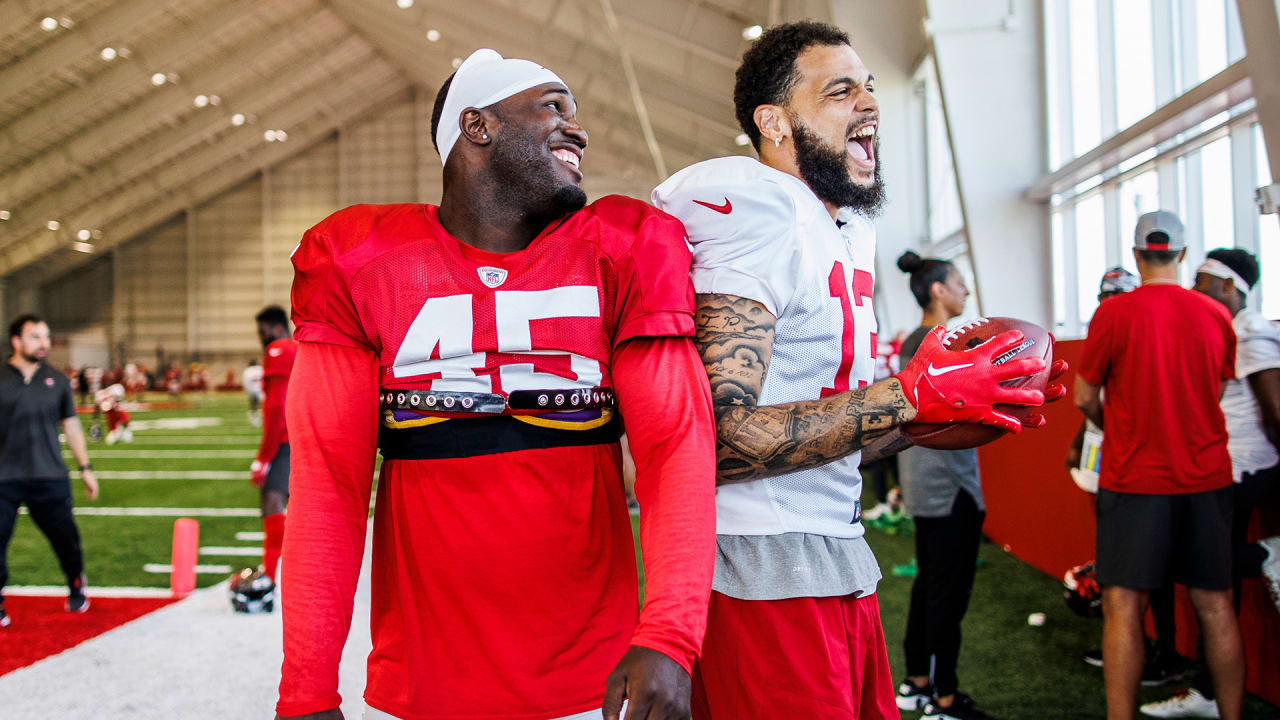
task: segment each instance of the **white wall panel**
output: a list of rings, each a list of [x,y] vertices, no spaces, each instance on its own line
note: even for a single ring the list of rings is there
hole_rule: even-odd
[[[238,351],[248,356],[258,352],[253,317],[265,303],[263,273],[262,179],[258,176],[196,210],[195,274],[196,349],[202,357],[216,358]]]
[[[332,137],[269,171],[270,188],[265,199],[267,203],[266,241],[266,302],[290,309],[289,295],[293,277],[290,255],[301,239],[303,233],[339,208],[338,187],[338,141]]]
[[[340,130],[339,145],[341,156],[341,196],[343,204],[416,202],[418,196],[417,141],[415,137],[416,115],[413,101],[408,99],[389,107],[377,116],[366,121]],[[430,143],[429,138],[423,138],[424,142]]]
[[[186,359],[189,351],[186,333],[187,306],[185,217],[179,216],[116,249],[112,256],[116,264],[115,313],[113,333],[113,351],[119,351],[121,343],[127,359],[143,362],[154,369],[157,355],[162,352],[167,357]]]

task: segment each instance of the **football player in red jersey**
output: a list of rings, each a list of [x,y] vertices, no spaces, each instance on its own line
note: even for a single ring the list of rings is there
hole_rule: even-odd
[[[251,465],[251,482],[260,489],[260,501],[264,534],[264,552],[262,572],[274,583],[282,546],[285,524],[285,511],[289,495],[290,447],[285,418],[287,391],[299,344],[291,337],[288,318],[282,307],[272,305],[265,308],[256,315],[257,333],[264,348],[262,385],[264,394],[262,422],[262,437],[258,453]]]
[[[445,163],[442,203],[350,207],[309,229],[294,255],[293,317],[300,343],[287,412],[295,472],[284,554],[284,659],[277,711],[280,717],[339,718],[338,663],[349,625],[365,536],[375,449],[384,455],[374,513],[371,626],[373,645],[367,668],[366,718],[413,720],[599,718],[635,720],[688,718],[691,667],[702,641],[714,554],[714,435],[708,384],[695,348],[689,250],[681,223],[640,201],[608,196],[586,207],[579,166],[588,139],[567,86],[546,68],[480,49],[441,87],[433,114],[433,139]],[[635,461],[646,577],[646,604],[638,609],[634,548],[622,481],[618,438],[624,418]]]

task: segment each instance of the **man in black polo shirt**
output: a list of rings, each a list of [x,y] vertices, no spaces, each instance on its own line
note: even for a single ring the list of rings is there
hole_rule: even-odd
[[[66,609],[74,613],[88,610],[79,534],[73,518],[68,472],[62,458],[59,436],[60,428],[78,464],[89,500],[97,499],[98,489],[89,461],[82,428],[77,418],[69,379],[44,362],[50,346],[50,327],[36,315],[21,315],[9,326],[13,353],[5,368],[0,370],[0,594],[8,580],[7,551],[20,505],[25,503],[32,519],[50,541],[68,581],[69,593]],[[0,628],[10,624],[0,595]]]

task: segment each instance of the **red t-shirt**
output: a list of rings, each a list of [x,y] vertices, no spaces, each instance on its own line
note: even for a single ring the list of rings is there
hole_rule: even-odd
[[[1078,373],[1089,384],[1104,386],[1104,441],[1099,483],[1106,490],[1146,494],[1176,494],[1208,491],[1231,485],[1232,477],[1224,417],[1219,404],[1222,382],[1234,377],[1236,340],[1230,315],[1222,305],[1204,295],[1175,285],[1151,284],[1101,303],[1091,321]]]
[[[356,206],[335,214],[308,232],[294,255],[293,317],[302,346],[296,378],[309,392],[291,395],[288,409],[294,476],[284,551],[285,655],[278,712],[289,716],[336,707],[337,669],[362,545],[376,432],[430,432],[475,420],[446,413],[388,411],[372,419],[380,389],[509,393],[516,390],[614,386],[636,460],[647,583],[645,608],[638,614],[635,558],[616,442],[503,451],[473,456],[384,460],[375,514],[371,610],[372,644],[365,697],[370,706],[408,720],[477,718],[542,719],[600,708],[607,675],[630,644],[659,650],[689,669],[701,644],[714,557],[714,431],[705,373],[689,339],[693,332],[689,251],[680,222],[639,201],[609,196],[551,226],[522,252],[489,254],[459,243],[439,224],[437,207],[425,205]],[[530,425],[588,432],[609,420],[609,409],[523,417]]]

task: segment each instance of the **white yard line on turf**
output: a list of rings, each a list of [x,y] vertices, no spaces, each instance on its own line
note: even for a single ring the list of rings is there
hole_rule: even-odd
[[[136,450],[114,449],[92,449],[92,459],[198,459],[237,458],[251,460],[254,456],[253,449],[244,449],[186,450]],[[64,452],[64,461],[74,458],[70,453]]]
[[[165,588],[135,587],[98,587],[89,584],[86,588],[87,595],[91,598],[152,598],[171,597],[171,589]],[[6,586],[3,593],[7,596],[42,597],[65,597],[68,592],[67,586]]]
[[[79,516],[142,517],[260,517],[260,508],[184,508],[162,507],[74,507],[73,514]],[[20,509],[20,514],[28,514],[25,506]]]
[[[137,434],[129,445],[186,445],[187,441],[197,445],[251,445],[256,446],[262,437],[258,436],[154,436],[154,434]],[[94,448],[102,446],[96,445],[90,445],[90,453]]]
[[[197,564],[194,571],[198,574],[219,574],[231,572],[231,565],[211,564],[207,565]],[[174,567],[170,564],[162,564],[148,563],[143,565],[144,572],[156,574],[170,574]]]
[[[235,535],[235,539],[239,541],[264,541],[265,532],[257,532],[247,531],[245,532],[237,532]]]
[[[199,548],[199,555],[206,556],[228,556],[226,557],[241,556],[247,557],[256,556],[262,556],[264,551],[261,546],[254,547],[232,546],[203,546]]]
[[[0,698],[4,698],[2,716],[8,718],[92,717],[96,720],[146,720],[166,718],[267,717],[277,700],[282,637],[280,593],[288,594],[287,580],[278,589],[276,613],[251,615],[234,613],[229,605],[226,582],[194,592],[186,598],[30,666],[0,676]],[[339,685],[345,718],[362,718],[366,664],[371,645],[369,637],[369,558],[372,542],[365,541],[366,553],[355,599],[354,612],[339,671]],[[14,627],[23,620],[15,616]]]
[[[144,419],[132,421],[129,426],[135,431],[146,430],[162,430],[195,429],[203,427],[213,427],[222,425],[222,417],[168,417],[166,418]]]

